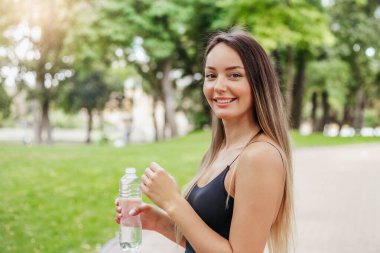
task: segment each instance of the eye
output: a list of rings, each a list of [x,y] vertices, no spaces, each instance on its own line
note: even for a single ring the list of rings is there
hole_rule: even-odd
[[[208,73],[205,75],[206,79],[210,80],[208,79],[212,79],[216,78],[216,75],[214,73]]]
[[[239,73],[233,73],[229,76],[235,79],[242,77],[243,76]]]

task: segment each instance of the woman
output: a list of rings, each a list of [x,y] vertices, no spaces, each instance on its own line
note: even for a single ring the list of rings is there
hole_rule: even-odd
[[[155,230],[173,241],[177,241],[186,248],[186,253],[194,252],[201,253],[227,253],[236,252],[262,253],[267,243],[271,252],[288,252],[292,218],[292,175],[291,152],[289,145],[286,118],[275,72],[265,51],[252,37],[242,31],[233,31],[229,33],[219,33],[211,39],[205,52],[204,70],[205,74],[203,92],[213,112],[212,142],[202,161],[199,171],[182,197],[175,181],[165,170],[155,163],[151,163],[142,177],[141,189],[158,207],[145,204],[131,211],[131,215],[141,214],[144,229]]]

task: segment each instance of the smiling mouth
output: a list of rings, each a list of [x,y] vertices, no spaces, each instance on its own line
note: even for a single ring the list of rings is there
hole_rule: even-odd
[[[232,102],[236,100],[238,98],[233,98],[229,99],[214,99],[212,100],[220,104],[227,104]]]

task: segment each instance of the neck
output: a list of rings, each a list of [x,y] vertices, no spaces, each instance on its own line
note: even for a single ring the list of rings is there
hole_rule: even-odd
[[[247,119],[246,118],[238,120],[234,119],[235,120],[223,120],[224,129],[225,133],[225,144],[222,148],[226,150],[237,148],[240,148],[247,144],[251,139],[255,135],[260,131],[260,127],[256,121],[251,118]]]

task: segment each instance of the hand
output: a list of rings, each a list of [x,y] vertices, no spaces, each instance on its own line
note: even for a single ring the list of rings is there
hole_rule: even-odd
[[[170,175],[161,167],[156,163],[152,162],[149,167],[146,169],[141,181],[141,188],[142,192],[158,206],[166,211],[175,205],[176,201],[181,198],[182,198],[180,192],[179,188],[173,177]]]
[[[157,231],[158,227],[158,223],[164,212],[157,208],[148,204],[142,203],[140,206],[136,207],[130,211],[129,215],[136,216],[136,215],[140,215],[141,220],[142,224],[142,228],[146,230],[152,230]],[[117,217],[116,216],[115,221],[119,224],[120,224],[120,220],[122,216],[122,209],[119,204],[119,198],[116,198],[115,201]]]

